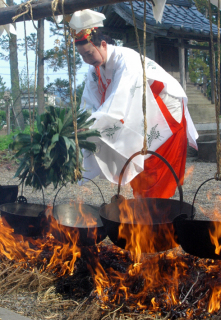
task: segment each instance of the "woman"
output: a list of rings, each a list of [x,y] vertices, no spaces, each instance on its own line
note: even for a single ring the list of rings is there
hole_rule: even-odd
[[[80,107],[90,109],[93,113],[91,117],[96,120],[92,128],[96,129],[101,132],[101,137],[93,139],[97,146],[97,150],[95,154],[84,153],[84,165],[86,178],[94,178],[99,174],[114,183],[118,183],[119,174],[127,159],[136,152],[140,151],[143,147],[144,125],[142,106],[143,84],[143,72],[140,55],[132,49],[112,45],[112,40],[104,36],[97,28],[83,30],[77,34],[75,40],[77,49],[84,61],[90,65]],[[146,64],[147,86],[146,90],[147,128],[148,149],[159,153],[170,163],[182,184],[185,170],[187,143],[187,136],[191,146],[197,148],[196,142],[197,134],[187,108],[187,98],[180,84],[170,75],[152,60],[146,58]],[[148,155],[144,157],[140,155],[134,158],[128,166],[123,178],[122,184],[131,183],[135,197],[158,197],[169,198],[175,193],[176,183],[173,176],[167,166],[157,157]]]

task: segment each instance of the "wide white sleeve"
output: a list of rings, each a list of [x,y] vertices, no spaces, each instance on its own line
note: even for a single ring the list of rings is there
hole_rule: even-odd
[[[98,90],[97,77],[93,69],[91,68],[89,68],[86,81],[85,86],[81,100],[81,103],[80,108],[83,109],[87,109],[92,111],[93,112],[97,111],[97,110],[100,106],[101,96]]]
[[[124,62],[123,56],[115,63],[114,67],[115,73],[114,71],[114,76],[112,79],[111,87],[111,91],[105,101],[100,107],[98,111],[92,116],[98,119],[105,114],[114,119],[121,120],[121,119],[125,120],[125,116],[126,117],[131,106],[131,103],[134,97],[134,92],[139,85],[139,88],[142,84],[141,79],[142,81],[142,74],[138,72],[132,68],[128,69],[128,68]]]

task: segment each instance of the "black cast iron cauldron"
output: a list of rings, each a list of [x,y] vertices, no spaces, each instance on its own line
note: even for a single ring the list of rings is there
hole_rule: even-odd
[[[53,209],[53,218],[58,222],[58,228],[52,228],[52,234],[58,239],[63,242],[70,241],[67,237],[68,233],[73,235],[73,237],[78,237],[77,245],[84,246],[91,246],[96,244],[103,240],[106,236],[105,230],[99,214],[99,207],[97,206],[71,201],[67,204],[63,204],[55,205],[55,200],[63,185],[58,191],[54,198]],[[104,198],[102,193],[99,187],[93,180],[87,178],[83,178],[89,180],[96,185],[100,192],[104,203]]]
[[[190,218],[192,211],[192,207],[190,204],[183,202],[183,192],[179,180],[170,164],[160,155],[158,153],[151,151],[147,151],[148,154],[154,155],[161,159],[169,168],[175,179],[179,190],[180,200],[178,200],[155,198],[131,199],[127,200],[120,196],[120,187],[123,175],[129,162],[136,156],[141,154],[141,152],[137,152],[128,159],[120,174],[118,188],[118,194],[113,198],[113,202],[111,204],[103,205],[100,209],[100,215],[108,236],[109,236],[113,243],[124,249],[133,250],[134,247],[132,242],[139,242],[139,245],[142,252],[152,253],[167,250],[177,246],[176,239],[176,235],[174,231],[173,220],[179,215],[184,214]]]
[[[14,233],[23,235],[24,236],[36,236],[42,233],[42,229],[46,222],[45,210],[46,208],[45,204],[43,186],[41,185],[42,192],[43,198],[43,204],[33,204],[27,203],[27,199],[23,195],[23,190],[24,182],[22,186],[21,196],[18,197],[16,203],[6,203],[0,206],[0,210],[3,223],[7,226],[9,226],[14,229]],[[41,183],[40,179],[34,171],[33,173],[39,179],[40,185]]]
[[[77,239],[77,244],[80,246],[92,246],[100,242],[106,237],[106,233],[99,215],[99,207],[92,205],[86,204],[82,204],[73,201],[68,204],[55,205],[53,209],[53,217],[54,218],[50,217],[52,223],[51,224],[50,230],[54,237],[63,243],[70,242],[71,239]],[[58,228],[53,228],[53,224],[52,220],[56,218],[58,224]]]
[[[74,238],[78,239],[78,245],[93,245],[104,239],[106,235],[102,222],[99,215],[99,207],[93,206],[94,205],[80,204],[75,202],[71,202],[68,204],[55,205],[55,200],[61,188],[58,191],[54,199],[53,207],[49,207],[45,205],[44,191],[42,186],[43,204],[31,204],[27,203],[27,200],[22,194],[18,199],[18,203],[14,203],[12,204],[8,203],[0,206],[0,210],[3,223],[7,226],[9,226],[14,229],[14,233],[20,234],[24,236],[36,236],[45,234],[50,230],[53,235],[61,241],[75,241]],[[35,172],[35,173],[41,185],[40,179]],[[98,188],[101,193],[100,188],[91,180]],[[22,186],[22,193],[23,195],[23,184]],[[70,235],[74,239],[71,240]],[[104,202],[104,200],[102,193],[101,194]]]
[[[216,254],[216,246],[211,242],[210,233],[211,231],[212,235],[216,227],[221,230],[221,221],[202,220],[194,219],[196,211],[194,210],[189,218],[186,214],[177,217],[174,221],[174,226],[178,237],[178,241],[181,246],[185,252],[189,253],[189,254],[197,256],[201,258],[216,259],[221,259],[221,253],[217,252]],[[207,182],[216,178],[210,178],[202,183],[197,190],[193,199],[192,208],[194,208],[194,203],[198,192],[203,185]],[[219,245],[221,245],[221,238],[218,239]]]
[[[18,203],[7,203],[0,206],[1,217],[4,225],[9,226],[14,229],[14,233],[23,235],[24,236],[36,236],[40,234],[42,230],[42,226],[44,225],[45,221],[45,206],[40,204]]]
[[[0,205],[6,203],[12,203],[16,201],[18,193],[18,186],[16,185],[3,185],[5,186],[0,185]]]

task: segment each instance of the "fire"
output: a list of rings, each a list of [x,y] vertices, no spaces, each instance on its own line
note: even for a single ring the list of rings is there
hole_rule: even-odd
[[[211,313],[216,312],[220,309],[221,293],[221,286],[216,286],[218,287],[213,288],[212,295],[211,295],[208,307],[208,312]]]
[[[63,276],[65,274],[73,274],[75,262],[81,255],[81,249],[78,244],[79,240],[79,230],[76,228],[68,228],[57,222],[52,215],[51,208],[48,208],[47,213],[48,225],[50,226],[49,230],[44,231],[44,236],[36,239],[31,238],[20,235],[14,234],[14,230],[9,226],[5,220],[0,219],[0,254],[8,258],[9,260],[18,261],[23,264],[24,267],[32,268],[40,260],[42,260],[41,272],[47,270],[54,272],[59,276]],[[87,220],[81,209],[83,221],[89,224],[88,230],[94,222],[91,219]],[[96,238],[96,230],[93,230],[93,237]],[[48,252],[47,257],[42,256],[44,252]]]
[[[45,228],[44,233],[37,239],[30,238],[14,234],[14,230],[0,219],[0,254],[10,260],[21,263],[24,267],[32,270],[41,264],[40,272],[47,270],[60,277],[68,274],[74,276],[76,268],[76,262],[83,259],[85,254],[87,267],[93,278],[95,288],[94,292],[102,303],[102,308],[106,309],[109,304],[127,305],[131,306],[132,310],[159,314],[171,310],[176,311],[180,306],[185,305],[185,319],[197,318],[191,307],[193,301],[189,297],[195,288],[198,300],[193,303],[199,310],[207,308],[209,313],[217,312],[220,308],[221,292],[221,287],[217,274],[219,274],[221,263],[191,258],[183,252],[176,242],[172,223],[161,218],[161,223],[155,223],[155,217],[151,210],[155,212],[156,206],[153,200],[153,210],[148,208],[144,202],[136,201],[133,207],[128,200],[120,202],[120,220],[118,232],[119,239],[123,239],[125,244],[124,249],[113,245],[106,247],[102,243],[92,248],[82,249],[79,243],[81,235],[81,228],[70,228],[58,223],[52,216],[51,207],[47,211],[47,216],[49,228]],[[81,202],[77,208],[80,213],[75,225],[89,226],[84,237],[89,237],[96,242],[97,236],[96,221],[92,215],[85,212],[83,204]],[[218,221],[210,231],[211,241],[215,246],[216,254],[220,254],[219,238],[221,238],[221,229]],[[200,289],[202,279],[195,274],[198,269],[203,269],[209,280],[204,295]],[[74,202],[69,206],[77,206]]]
[[[159,248],[165,249],[177,247],[178,245],[175,240],[174,231],[172,223],[162,223],[154,224],[153,215],[148,208],[145,201],[135,202],[131,205],[130,201],[122,200],[119,205],[120,217],[120,222],[118,232],[118,237],[119,243],[125,243],[125,250],[130,252],[131,263],[127,266],[124,273],[112,268],[108,269],[108,277],[104,272],[99,261],[96,263],[100,266],[93,274],[96,287],[96,292],[104,304],[107,299],[108,292],[114,292],[111,302],[116,302],[120,304],[124,301],[134,301],[134,304],[141,309],[147,309],[147,298],[152,291],[153,293],[159,289],[164,292],[162,294],[168,306],[173,306],[179,302],[178,288],[180,272],[185,276],[185,270],[188,267],[183,263],[176,264],[176,256],[172,252],[168,253],[167,259],[173,261],[174,266],[164,273],[162,264],[164,253],[159,254]],[[160,304],[153,298],[150,303],[152,310],[159,310]],[[154,213],[157,212],[156,204],[153,204]],[[133,285],[137,282],[137,288]]]
[[[191,166],[191,167],[187,169],[185,173],[184,180],[188,179],[186,178],[191,178],[192,180],[194,170],[194,166]]]
[[[220,245],[219,240],[221,237],[221,225],[219,221],[214,221],[212,222],[213,228],[214,230],[209,229],[210,239],[211,239],[211,243],[215,245],[215,253],[218,255],[220,255],[221,251],[221,243]]]
[[[125,239],[126,244],[125,249],[129,251],[134,258],[135,263],[139,263],[140,261],[141,254],[145,252],[148,253],[154,253],[178,246],[175,240],[173,227],[172,223],[168,223],[164,217],[160,218],[160,223],[154,223],[153,218],[155,214],[158,220],[159,219],[157,209],[153,202],[153,208],[149,210],[147,203],[144,201],[140,201],[134,202],[134,205],[131,205],[126,199],[119,204],[120,212],[120,221],[121,223],[119,227],[119,238]]]

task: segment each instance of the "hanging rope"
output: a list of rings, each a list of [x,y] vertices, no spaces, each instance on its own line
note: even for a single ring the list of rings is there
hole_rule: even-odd
[[[144,139],[142,153],[143,155],[147,154],[147,127],[146,108],[146,81],[147,83],[146,74],[145,60],[146,56],[146,0],[144,0],[144,21],[143,30],[144,28],[143,37],[143,103],[142,103],[144,119]]]
[[[32,5],[32,1],[34,0],[29,0],[25,3],[20,4],[19,8],[21,12],[21,13],[13,17],[12,16],[12,21],[15,22],[15,20],[19,18],[20,16],[24,16],[26,14],[30,12],[31,18],[33,25],[36,30],[38,29],[35,25],[33,17]]]
[[[132,13],[133,20],[135,31],[136,39],[138,47],[138,49],[140,56],[141,62],[143,65],[143,59],[140,45],[139,36],[137,27],[136,23],[135,14],[134,12],[132,0],[130,0],[130,2]]]
[[[212,18],[211,5],[210,0],[208,0],[209,4],[210,32],[211,50],[212,58],[212,76],[214,80],[214,85],[215,105],[216,118],[217,130],[217,149],[216,153],[217,163],[217,172],[215,175],[215,179],[217,180],[221,180],[221,176],[220,172],[221,164],[220,156],[221,154],[220,139],[219,124],[220,104],[220,13],[219,9],[218,10],[218,34],[217,38],[218,54],[218,77],[217,86],[216,84],[216,80],[215,59],[214,44],[213,37],[212,22]],[[219,8],[220,5],[220,0],[218,0],[218,8]]]
[[[35,111],[35,101],[36,95],[37,79],[37,70],[38,54],[38,40],[37,38],[36,45],[36,49],[35,53],[36,51],[35,62],[35,72],[34,87],[34,95],[33,110],[32,125],[32,132],[34,132],[34,127]]]
[[[56,20],[55,16],[55,12],[56,12],[59,1],[60,0],[53,0],[51,3],[52,14],[53,16],[54,22],[55,22],[58,29],[59,29],[59,27]],[[64,19],[64,14],[63,17]]]
[[[27,78],[28,94],[29,111],[29,115],[30,129],[30,133],[31,131],[31,122],[32,124],[31,111],[30,96],[30,92],[29,75],[29,62],[28,58],[27,41],[26,24],[25,20],[24,22],[24,29],[25,41],[25,45],[26,61],[26,66]],[[31,137],[31,143],[33,142],[32,139],[32,134]]]
[[[142,105],[144,120],[144,138],[143,147],[141,151],[143,155],[147,154],[147,128],[146,109],[146,81],[147,83],[146,74],[145,60],[146,56],[146,0],[144,2],[144,11],[143,30],[143,56],[142,56],[139,38],[138,30],[137,28],[135,14],[133,8],[132,0],[130,0],[130,1],[132,12],[133,21],[134,25],[136,38],[142,66],[143,70],[143,90]]]
[[[77,133],[77,110],[76,91],[76,53],[75,40],[75,36],[74,34],[73,41],[73,58],[74,76],[74,104],[72,104],[73,123],[74,127],[75,135],[76,153],[76,176],[80,178],[80,179],[82,178],[81,174],[79,170],[79,154],[80,150],[79,145]]]
[[[75,37],[73,34],[73,52],[74,58],[73,56],[74,62],[74,99],[73,101],[72,87],[71,74],[71,70],[68,52],[67,33],[66,25],[65,24],[64,5],[64,0],[62,0],[62,9],[63,17],[64,33],[65,37],[66,55],[68,66],[69,83],[70,95],[71,105],[72,107],[73,123],[75,135],[76,153],[76,168],[74,174],[75,172],[75,180],[81,180],[82,176],[80,171],[79,168],[79,152],[80,152],[77,134],[77,113],[76,94],[76,71],[75,52]]]
[[[3,0],[2,0],[3,4],[7,7],[8,7],[8,4]]]
[[[30,90],[29,77],[29,63],[28,58],[27,41],[26,24],[24,20],[24,27],[25,43],[26,61],[27,73],[27,77],[28,93],[29,111],[29,116],[30,128],[30,132],[31,146],[33,142],[32,119],[31,114],[30,94]],[[30,171],[33,172],[34,170],[34,159],[32,154],[31,159],[31,166]]]

